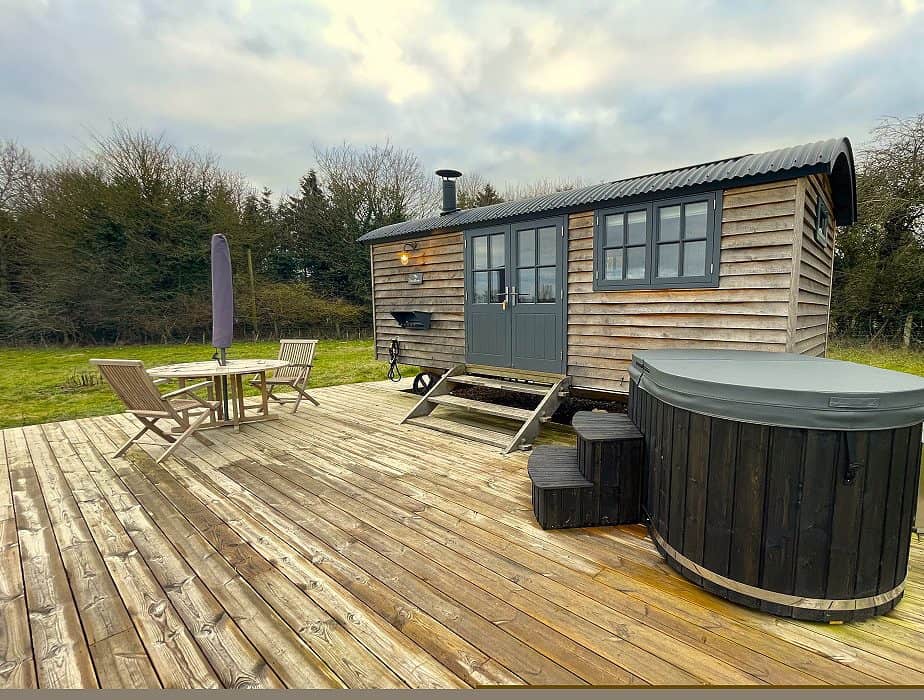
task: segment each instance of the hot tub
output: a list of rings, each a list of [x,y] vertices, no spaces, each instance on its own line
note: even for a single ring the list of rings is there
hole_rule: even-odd
[[[903,593],[921,463],[921,423],[924,418],[924,378],[850,363],[793,354],[737,351],[665,350],[636,352],[630,370],[629,415],[645,436],[647,468],[646,496],[650,535],[671,566],[692,581],[729,600],[783,616],[820,621],[855,620],[886,612],[897,604]]]

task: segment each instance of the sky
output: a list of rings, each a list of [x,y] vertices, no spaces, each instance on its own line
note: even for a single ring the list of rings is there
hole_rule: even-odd
[[[114,122],[164,135],[177,146],[218,153],[224,166],[278,192],[295,191],[299,178],[314,164],[314,150],[347,142],[362,146],[389,141],[418,154],[426,168],[451,167],[485,176],[501,187],[544,179],[612,180],[737,155],[845,135],[860,147],[879,118],[924,113],[924,0],[773,2],[691,0],[687,2],[550,0],[421,2],[326,0],[111,0],[0,0],[0,138],[18,141],[45,162],[86,149],[93,133],[105,133]]]

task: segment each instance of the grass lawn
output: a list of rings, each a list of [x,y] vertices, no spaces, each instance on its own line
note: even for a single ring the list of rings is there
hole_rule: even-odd
[[[214,351],[211,346],[188,344],[77,348],[0,348],[0,428],[114,413],[124,409],[105,384],[101,384],[88,362],[90,357],[131,358],[142,359],[148,367],[177,362],[209,359]],[[373,359],[372,340],[320,341],[311,381],[314,387],[384,379],[388,364]],[[828,353],[831,357],[924,376],[924,351],[841,343],[833,343]],[[278,342],[236,343],[230,351],[230,358],[276,357]],[[403,376],[412,376],[416,368],[402,367]],[[97,380],[88,385],[87,380]]]
[[[148,367],[170,363],[210,359],[214,351],[211,346],[195,344],[73,348],[0,348],[0,429],[9,427],[115,413],[125,410],[106,385],[98,383],[98,376],[87,362],[92,357],[142,359]],[[315,387],[386,379],[387,363],[375,360],[371,340],[329,341],[319,342],[310,385]],[[279,349],[276,341],[236,343],[229,351],[229,358],[275,358]],[[413,376],[417,369],[402,367],[403,376]],[[87,387],[86,379],[97,380]]]
[[[849,343],[833,341],[829,348],[828,357],[917,375],[924,376],[924,350],[917,350]]]

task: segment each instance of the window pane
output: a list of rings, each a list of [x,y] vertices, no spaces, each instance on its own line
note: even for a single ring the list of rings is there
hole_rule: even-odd
[[[518,269],[517,280],[518,303],[533,303],[536,301],[535,294],[535,277],[536,273],[535,268]]]
[[[626,279],[643,279],[645,276],[645,263],[646,251],[645,247],[635,247],[626,249],[627,263],[627,270]]]
[[[531,229],[527,230],[518,231],[518,260],[517,265],[522,267],[535,265],[535,231]]]
[[[680,239],[680,221],[681,209],[679,205],[664,207],[659,208],[659,224],[658,241],[675,241]]]
[[[538,268],[538,287],[537,302],[554,302],[556,299],[556,267],[545,267],[543,268]]]
[[[538,264],[543,265],[552,265],[556,264],[557,257],[556,250],[556,239],[557,227],[549,227],[539,228],[538,235],[539,240],[538,245],[539,249]]]
[[[707,202],[697,202],[684,205],[685,226],[684,233],[684,239],[698,239],[706,237],[707,227]]]
[[[481,304],[490,302],[488,272],[475,272],[474,276],[473,293],[474,303]]]
[[[604,253],[604,279],[611,280],[619,280],[623,279],[623,248],[608,249]]]
[[[663,278],[677,277],[679,272],[679,255],[680,243],[672,243],[658,246],[658,277]]]
[[[504,267],[506,263],[505,258],[505,234],[495,234],[490,236],[490,260],[492,268]]]
[[[504,269],[492,270],[490,273],[490,285],[491,301],[494,303],[501,303],[504,299],[505,286],[506,282]]]
[[[477,270],[486,269],[488,266],[488,252],[487,237],[483,236],[473,238],[473,268]]]
[[[628,244],[640,244],[646,242],[647,234],[647,211],[630,212],[627,216],[628,238]]]
[[[692,276],[701,276],[705,275],[706,263],[706,241],[697,241],[684,244],[684,253],[683,276],[687,277]]]
[[[604,245],[607,247],[620,246],[624,246],[624,214],[618,214],[605,216],[605,240]]]

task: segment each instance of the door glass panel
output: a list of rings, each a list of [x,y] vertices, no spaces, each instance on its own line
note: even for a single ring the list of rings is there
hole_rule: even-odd
[[[475,303],[482,304],[489,303],[490,299],[489,280],[489,272],[474,272],[473,297]]]
[[[681,207],[677,204],[676,206],[664,207],[659,208],[659,224],[658,241],[676,241],[680,239],[680,225]]]
[[[543,268],[538,268],[538,285],[537,302],[554,302],[556,299],[556,268],[552,267],[545,267]]]
[[[556,264],[557,255],[556,252],[556,236],[557,230],[555,226],[540,228],[538,232],[538,249],[539,247],[538,262],[539,265],[552,265]]]
[[[518,231],[518,260],[517,265],[522,267],[535,265],[535,231],[531,229],[527,230]]]
[[[492,303],[501,303],[504,299],[506,279],[506,271],[503,269],[490,271],[490,291]]]
[[[620,246],[624,245],[624,214],[618,214],[605,216],[605,223],[606,227],[605,236],[605,241],[604,245],[607,247]]]
[[[535,288],[535,277],[536,273],[535,268],[530,267],[525,269],[518,270],[517,285],[518,303],[535,303],[536,299]]]
[[[623,248],[616,248],[605,251],[604,278],[608,280],[619,280],[623,279]]]
[[[490,236],[490,266],[494,269],[506,266],[505,251],[505,234],[494,234]]]
[[[645,247],[627,248],[627,270],[626,279],[641,279],[645,278],[645,265],[646,251]]]
[[[684,246],[683,276],[701,276],[705,274],[706,262],[706,241],[687,242]]]
[[[483,236],[472,238],[473,254],[473,268],[477,270],[488,269],[488,252],[487,237]]]
[[[680,243],[673,243],[658,246],[658,277],[663,278],[677,277],[679,272],[679,257]]]
[[[627,235],[629,244],[641,244],[646,242],[647,234],[647,211],[642,211],[630,212],[627,216]]]
[[[684,205],[684,238],[688,240],[693,239],[705,238],[707,231],[707,202],[696,202]]]

